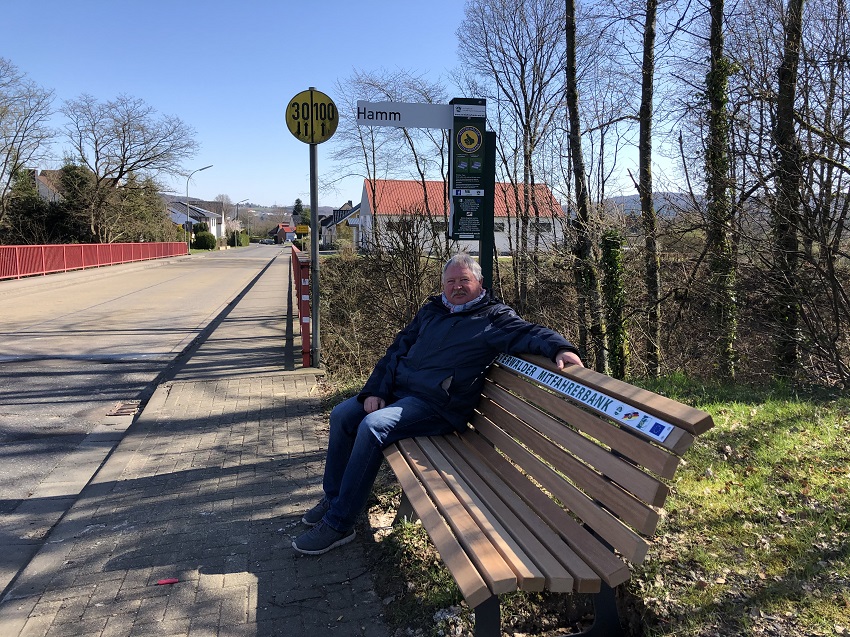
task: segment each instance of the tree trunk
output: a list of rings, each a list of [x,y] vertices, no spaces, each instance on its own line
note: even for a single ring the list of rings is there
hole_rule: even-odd
[[[660,366],[660,324],[661,320],[660,299],[660,266],[657,242],[657,222],[653,198],[652,170],[651,166],[652,156],[653,89],[655,65],[654,51],[658,0],[646,0],[646,6],[643,45],[641,102],[639,113],[639,181],[638,186],[645,243],[645,284],[647,297],[646,356],[648,373],[652,377],[658,377]]]
[[[605,347],[600,286],[593,258],[593,245],[591,235],[590,205],[585,166],[581,147],[576,58],[576,37],[575,0],[566,0],[566,99],[569,121],[569,141],[576,195],[576,226],[577,238],[574,250],[575,264],[574,274],[581,311],[585,305],[589,314],[590,343],[584,342],[579,345],[585,358],[592,351],[594,357],[593,366],[597,371],[605,373],[607,369],[607,355]],[[580,311],[580,321],[585,317],[585,313]]]
[[[628,322],[626,316],[625,268],[623,260],[622,238],[617,230],[609,230],[602,236],[602,266],[604,274],[602,287],[606,311],[606,333],[611,373],[614,378],[625,379],[628,367]]]
[[[800,304],[797,287],[799,260],[799,228],[801,203],[800,192],[802,185],[801,146],[795,130],[794,106],[802,35],[802,17],[804,0],[789,0],[785,20],[785,37],[782,61],[778,71],[778,93],[774,141],[778,159],[776,183],[777,187],[774,209],[774,258],[773,267],[775,306],[774,314],[777,325],[776,346],[776,363],[777,375],[782,378],[792,378],[799,363],[799,332]]]
[[[708,105],[708,137],[706,145],[706,167],[709,259],[712,317],[712,340],[716,343],[718,372],[722,377],[733,378],[735,374],[737,324],[735,256],[733,250],[733,211],[730,196],[730,186],[728,92],[730,66],[724,50],[724,0],[710,0],[710,68],[706,78],[706,89]]]

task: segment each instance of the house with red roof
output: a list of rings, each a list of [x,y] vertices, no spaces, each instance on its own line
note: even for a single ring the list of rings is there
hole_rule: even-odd
[[[370,180],[365,180],[361,199],[356,246],[367,250],[376,243],[387,241],[381,237],[400,228],[405,222],[409,230],[415,216],[415,227],[420,233],[426,228],[443,238],[447,230],[449,221],[447,184],[441,181],[395,180],[374,180],[374,189]],[[543,250],[564,241],[565,213],[546,184],[536,184],[529,194],[529,242],[533,243],[534,229],[540,232],[540,245]],[[525,205],[524,198],[525,190],[522,184],[495,183],[496,193],[494,205],[494,229],[496,250],[499,254],[508,253],[517,246],[517,221]],[[478,242],[459,240],[459,248],[474,253],[479,249]]]
[[[269,233],[269,237],[273,239],[275,244],[282,244],[288,241],[294,240],[296,237],[296,227],[290,223],[279,223],[276,228],[273,228]]]

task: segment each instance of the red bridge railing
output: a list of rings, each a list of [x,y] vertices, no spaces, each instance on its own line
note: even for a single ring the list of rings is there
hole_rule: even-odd
[[[185,255],[187,255],[186,242],[160,242],[154,243],[69,244],[0,246],[0,279],[17,278],[120,264],[130,262]]]
[[[302,366],[307,367],[311,366],[311,308],[310,304],[311,272],[311,262],[310,255],[291,245],[293,277],[295,281],[295,288],[298,301],[298,309],[300,330],[302,346]]]

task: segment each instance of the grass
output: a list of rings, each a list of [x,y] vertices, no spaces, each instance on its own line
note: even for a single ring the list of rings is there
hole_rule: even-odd
[[[646,635],[744,635],[762,633],[788,635],[821,635],[850,634],[850,526],[847,509],[850,486],[850,399],[823,391],[797,392],[781,387],[758,390],[739,386],[703,388],[674,381],[654,388],[712,413],[717,427],[701,438],[687,456],[689,464],[677,480],[657,542],[646,563],[637,571],[630,587],[642,599],[645,616],[651,626]]]
[[[850,499],[850,397],[821,390],[801,391],[781,386],[754,388],[741,385],[708,385],[673,376],[645,387],[710,412],[717,426],[697,440],[675,480],[663,520],[647,560],[633,570],[633,577],[617,594],[632,634],[649,637],[674,636],[763,635],[793,636],[850,635],[850,523],[847,510]],[[455,586],[420,527],[406,523],[384,533],[372,551],[376,561],[376,587],[387,602],[386,619],[393,627],[418,629],[422,635],[471,635],[470,615]],[[542,635],[567,634],[578,626],[587,610],[581,596],[515,595],[503,600],[503,623],[506,634]],[[399,491],[391,475],[381,475],[371,513],[388,515],[397,506]]]

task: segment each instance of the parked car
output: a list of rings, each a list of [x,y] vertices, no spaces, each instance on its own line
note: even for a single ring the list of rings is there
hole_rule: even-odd
[[[275,243],[275,241],[274,240],[269,238],[267,238],[260,240],[259,244],[270,245]]]

